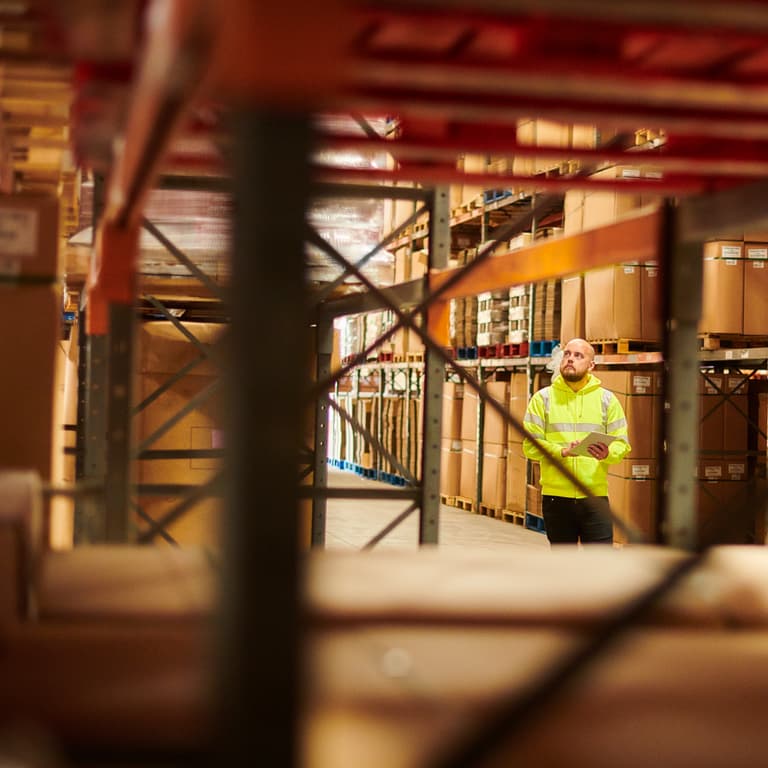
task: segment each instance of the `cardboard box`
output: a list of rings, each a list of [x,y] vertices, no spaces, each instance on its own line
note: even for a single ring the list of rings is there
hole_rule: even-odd
[[[479,396],[475,389],[468,385],[464,389],[464,394],[462,407],[461,428],[461,439],[476,444],[477,442],[478,412]]]
[[[462,436],[462,417],[464,389],[464,383],[444,382],[443,387],[442,412],[442,437],[454,440],[460,440]]]
[[[756,543],[757,517],[763,515],[762,507],[749,501],[749,487],[748,482],[720,480],[721,481],[701,482],[697,483],[698,541],[699,545],[706,546],[721,544],[747,544]]]
[[[657,514],[656,492],[657,488],[656,474],[658,468],[654,460],[626,459],[609,468],[608,483],[609,502],[612,510],[620,519],[642,536],[645,541],[652,542],[656,540]],[[614,541],[618,543],[627,543],[628,539],[619,526],[614,525]]]
[[[586,333],[585,326],[585,313],[584,280],[582,274],[561,279],[561,318],[559,338],[564,343],[573,338],[584,338]]]
[[[585,332],[587,340],[640,339],[642,334],[641,322],[640,269],[636,264],[623,264],[592,270],[585,274],[584,282],[585,294]]]
[[[0,276],[32,276],[56,279],[60,277],[63,269],[63,260],[59,254],[59,205],[57,197],[35,194],[0,195]]]
[[[488,506],[504,508],[506,500],[506,481],[507,465],[506,448],[499,446],[493,446],[489,449],[484,449],[482,475],[482,503]]]
[[[732,451],[746,451],[748,446],[749,418],[749,400],[746,386],[745,377],[736,375],[725,375],[725,390],[728,394],[723,403],[723,450],[727,452]]]
[[[659,268],[657,262],[647,262],[640,265],[641,287],[641,339],[647,341],[658,341],[662,339],[663,333]]]
[[[526,373],[522,372],[516,372],[511,374],[509,385],[508,411],[521,425],[523,422],[529,399],[528,388],[528,379]],[[523,436],[513,427],[508,424],[507,431],[507,442],[522,442]]]
[[[526,512],[530,514],[542,517],[542,495],[540,487],[528,484],[526,487]]]
[[[43,481],[50,481],[52,477],[54,443],[53,430],[61,430],[61,423],[54,424],[55,401],[58,384],[56,372],[57,347],[61,337],[61,290],[51,285],[27,285],[20,287],[8,283],[0,285],[0,300],[7,319],[0,331],[0,346],[2,350],[4,366],[0,384],[0,402],[2,406],[2,421],[6,437],[0,444],[0,464],[3,468],[33,470],[39,473]]]
[[[723,334],[743,334],[744,278],[743,243],[736,241],[712,241],[704,244],[703,270],[702,311],[699,326],[700,333]]]
[[[468,499],[477,500],[477,458],[475,441],[462,441],[462,450],[461,465],[459,485],[459,496]]]
[[[485,404],[484,415],[483,443],[484,447],[495,445],[505,446],[507,442],[507,424],[491,405]],[[509,401],[509,382],[501,381],[488,381],[486,387],[488,392],[505,410]]]
[[[615,394],[638,395],[654,395],[661,392],[661,373],[653,370],[642,370],[638,371],[618,370],[611,368],[602,368],[595,371],[596,377],[600,379],[604,387]]]
[[[743,332],[747,335],[768,335],[768,243],[744,243],[744,293]]]
[[[564,235],[567,236],[580,233],[584,228],[583,220],[585,192],[581,190],[569,190],[565,192],[563,218]]]
[[[508,444],[506,464],[506,477],[505,508],[515,511],[524,512],[526,507],[526,497],[527,461],[522,452],[522,445],[519,441]]]
[[[642,199],[640,195],[613,191],[587,191],[584,198],[583,229],[589,229],[604,226],[614,222],[627,212],[637,209],[642,205]],[[640,175],[639,170],[621,166],[612,166],[591,174],[591,178],[596,179],[634,178],[635,174]],[[630,183],[627,189],[631,189]]]
[[[440,493],[448,496],[455,496],[459,495],[460,487],[460,477],[462,461],[462,449],[460,440],[454,440],[443,438],[441,441],[441,458]]]
[[[644,390],[646,382],[649,389],[653,389],[654,375],[651,371],[646,374],[623,371],[596,371],[596,375],[602,382],[604,387],[614,393],[623,409],[627,420],[628,436],[631,447],[631,455],[634,460],[656,458],[662,422],[662,401],[660,396],[655,394],[625,394],[626,389],[632,389],[636,386]]]
[[[201,356],[199,349],[182,335],[170,322],[142,323],[138,334],[139,368],[135,390],[135,402],[141,402],[155,392],[186,365]],[[139,444],[172,418],[193,399],[219,378],[220,371],[209,359],[198,364],[187,376],[176,382],[135,417],[136,440]],[[220,391],[216,390],[208,399],[182,418],[149,447],[156,449],[222,448]],[[137,480],[142,483],[172,483],[202,485],[210,479],[221,464],[218,460],[173,459],[173,460],[138,461]],[[169,531],[180,544],[217,545],[221,499],[205,498],[169,527]],[[203,323],[188,323],[184,325],[203,345],[212,346],[224,329],[222,325]],[[142,508],[156,520],[178,504],[179,499],[150,497],[141,500]],[[368,453],[357,460],[361,463],[371,458]]]

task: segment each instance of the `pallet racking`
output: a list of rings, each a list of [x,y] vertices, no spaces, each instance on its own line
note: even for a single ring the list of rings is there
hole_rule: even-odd
[[[445,303],[448,299],[627,260],[659,258],[667,280],[669,330],[664,343],[670,413],[665,430],[668,448],[664,513],[668,544],[694,549],[693,500],[697,410],[694,397],[700,361],[696,332],[702,281],[700,246],[703,239],[765,225],[765,121],[759,89],[738,64],[762,46],[768,15],[752,3],[699,3],[693,31],[687,10],[671,3],[541,2],[535,18],[527,3],[425,3],[416,8],[397,2],[358,4],[347,10],[301,3],[282,3],[267,20],[251,2],[232,0],[213,6],[193,1],[149,4],[155,15],[131,87],[128,119],[113,127],[119,138],[105,192],[96,270],[88,283],[86,379],[106,398],[86,429],[109,435],[105,449],[88,454],[91,474],[106,483],[105,525],[111,540],[125,540],[128,531],[131,319],[136,296],[133,265],[144,203],[179,132],[185,110],[217,97],[237,113],[229,140],[233,154],[231,185],[236,198],[231,291],[232,344],[227,388],[229,405],[224,563],[226,652],[221,675],[227,695],[222,743],[243,759],[259,751],[267,763],[289,764],[293,761],[300,579],[296,552],[298,487],[296,445],[301,442],[309,310],[304,281],[305,212],[314,194],[340,194],[340,188],[314,184],[313,173],[327,180],[413,181],[431,186],[412,195],[431,200],[430,266],[436,269],[424,282],[327,301],[319,313],[315,395],[320,394],[315,425],[313,538],[317,544],[323,516],[326,410],[323,382],[331,381],[329,317],[387,306],[407,325],[402,306],[427,312],[428,348],[424,365],[425,421],[420,497],[422,542],[436,540],[438,501],[436,453],[440,432],[438,400],[445,369]],[[491,148],[519,155],[534,152],[516,141],[489,136],[482,123],[502,116],[507,126],[529,114],[598,123],[614,119],[633,130],[643,123],[663,125],[680,139],[652,159],[669,171],[662,177],[636,180],[632,189],[680,200],[593,231],[533,245],[515,254],[481,258],[462,269],[446,270],[449,202],[443,185],[457,178],[494,189],[520,184],[543,190],[627,189],[627,182],[506,173],[462,174],[439,160],[444,153]],[[416,162],[379,173],[315,167],[311,161],[312,108],[440,114],[464,132],[398,142],[397,151],[416,152]],[[587,45],[547,58],[551,39],[568,39],[574,20],[582,33],[622,41],[645,40],[659,62],[649,73],[638,61],[622,58],[623,45],[601,47],[597,61],[586,55]],[[256,727],[243,716],[267,699],[279,707],[281,728]],[[516,39],[512,30],[529,44],[524,51],[502,46],[498,58],[482,59],[472,41]],[[284,40],[293,40],[317,71],[311,82],[295,61],[282,68]],[[724,29],[729,33],[730,56],[699,54],[701,38],[720,42]],[[434,49],[419,29],[425,20],[437,21],[449,44]],[[569,150],[562,155],[600,160],[626,156],[615,149]],[[259,358],[285,361],[265,377],[251,347],[256,336],[262,339]],[[669,52],[685,49],[693,66],[677,69]],[[79,136],[85,154],[95,158],[105,147]],[[247,45],[254,55],[232,62],[228,54]],[[706,94],[713,82],[730,84],[732,93]],[[372,195],[372,189],[345,185],[342,194]],[[537,33],[539,13],[547,14],[549,34]],[[716,164],[708,157],[713,136],[720,140]],[[253,514],[253,487],[260,488],[260,514]],[[257,642],[268,665],[251,655]],[[263,615],[269,616],[271,632],[262,632]]]

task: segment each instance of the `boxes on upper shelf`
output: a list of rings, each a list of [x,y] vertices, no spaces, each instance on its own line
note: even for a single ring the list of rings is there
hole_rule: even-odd
[[[585,328],[586,338],[590,340],[635,339],[642,339],[640,281],[640,270],[638,264],[621,264],[589,271],[585,275],[584,289],[585,307]]]
[[[768,335],[768,243],[744,242],[744,286],[743,333],[749,335]]]
[[[702,309],[699,327],[700,333],[727,334],[739,335],[743,333],[744,289],[744,276],[743,243],[739,241],[713,241],[704,244],[703,267]]]

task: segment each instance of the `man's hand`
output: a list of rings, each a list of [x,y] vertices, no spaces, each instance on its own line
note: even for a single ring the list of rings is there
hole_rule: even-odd
[[[561,450],[561,457],[568,457],[570,454],[571,449],[572,449],[578,445],[580,441],[577,440],[570,443]]]
[[[609,448],[607,444],[602,442],[598,442],[593,444],[588,447],[588,451],[592,457],[598,460],[602,460],[606,458],[609,452]]]

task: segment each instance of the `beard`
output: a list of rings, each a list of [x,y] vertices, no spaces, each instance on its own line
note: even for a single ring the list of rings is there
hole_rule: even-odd
[[[576,370],[572,369],[564,369],[560,371],[561,375],[566,381],[573,382],[577,382],[581,380],[587,374],[579,374]]]

